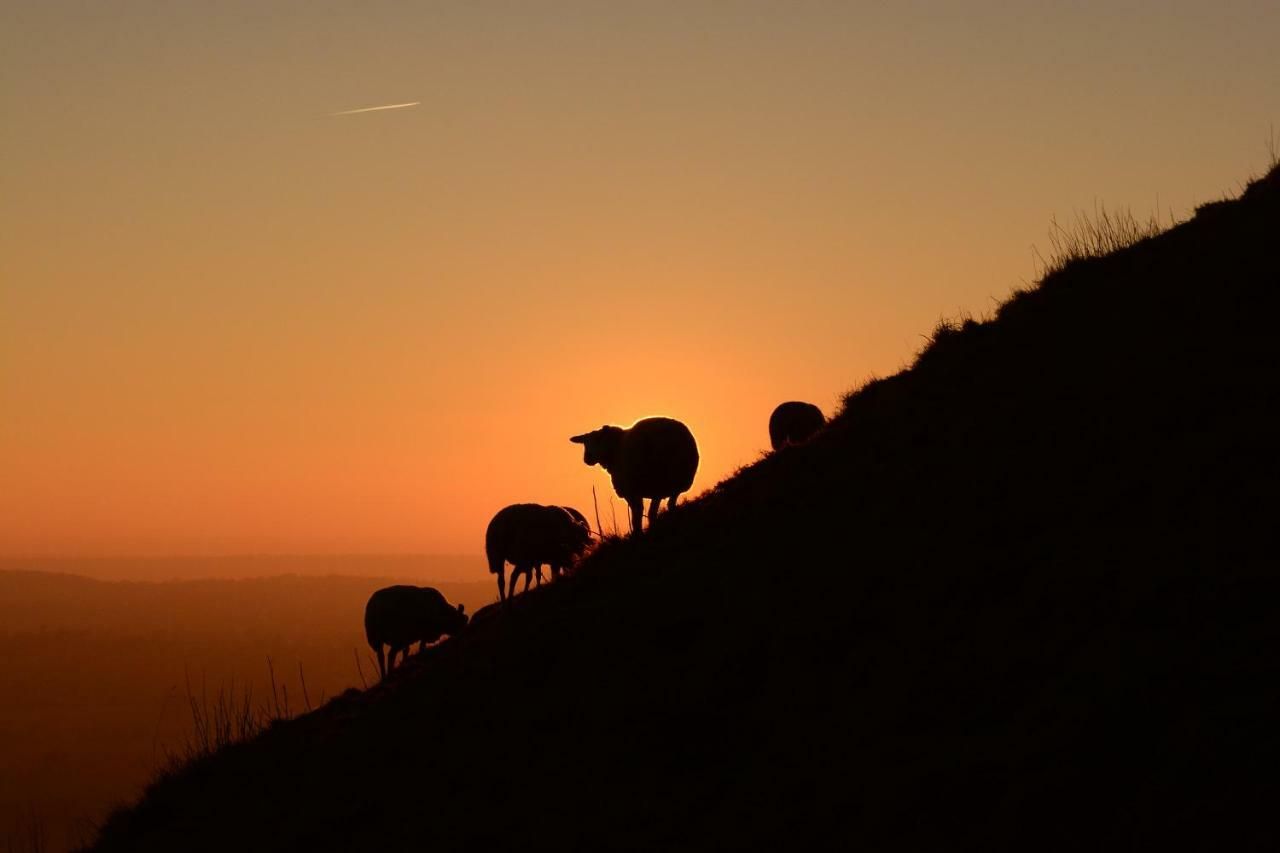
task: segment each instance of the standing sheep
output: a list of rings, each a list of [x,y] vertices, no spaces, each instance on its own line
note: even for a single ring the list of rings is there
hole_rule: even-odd
[[[769,433],[772,446],[775,451],[788,444],[798,444],[807,441],[825,426],[825,418],[821,410],[815,405],[806,402],[790,401],[781,404],[774,409],[769,421]]]
[[[690,488],[697,470],[699,459],[697,444],[690,430],[680,421],[663,417],[641,419],[628,428],[609,426],[570,438],[572,442],[584,445],[584,462],[588,465],[599,464],[610,473],[615,492],[626,501],[630,509],[632,532],[639,532],[642,528],[645,498],[650,499],[649,516],[650,527],[658,514],[661,501],[667,499],[668,512],[673,508],[679,495]]]
[[[437,589],[404,585],[398,585],[376,590],[367,602],[364,620],[367,641],[377,656],[380,678],[385,677],[387,671],[395,665],[397,653],[407,657],[409,647],[416,641],[424,646],[445,635],[456,636],[466,627],[468,620],[461,603],[454,609]],[[391,647],[389,654],[384,660],[384,645]]]
[[[590,535],[584,519],[580,522],[575,511],[573,515],[563,507],[534,504],[516,504],[503,508],[493,518],[486,529],[485,548],[490,572],[496,575],[500,600],[513,595],[517,578],[523,574],[525,578],[524,591],[528,589],[531,577],[544,564],[550,564],[554,575],[562,568],[571,564],[590,544]],[[514,565],[508,584],[505,578],[505,568],[507,561]]]

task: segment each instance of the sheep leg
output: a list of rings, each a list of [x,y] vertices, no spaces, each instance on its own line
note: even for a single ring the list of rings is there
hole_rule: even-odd
[[[379,643],[376,648],[377,661],[379,670],[379,680],[384,679],[386,674],[386,665],[384,647],[382,643]]]
[[[507,591],[507,598],[509,599],[514,596],[516,583],[520,573],[519,567],[515,567],[512,572],[509,579]]]
[[[654,498],[650,500],[649,511],[649,525],[652,526],[658,515],[662,501],[662,498]]]
[[[500,601],[505,600],[506,595],[505,586],[505,563],[503,567],[497,574],[497,585],[499,593]]]
[[[631,522],[631,531],[633,534],[641,532],[643,527],[644,509],[643,498],[637,498],[635,499],[628,499],[628,505],[630,510]]]
[[[667,511],[669,512],[675,507],[679,494],[677,493],[669,497],[667,501]]]

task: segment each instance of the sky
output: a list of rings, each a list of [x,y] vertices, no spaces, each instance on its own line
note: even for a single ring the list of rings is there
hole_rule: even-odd
[[[851,387],[906,366],[940,316],[982,315],[1037,273],[1032,246],[1046,246],[1049,223],[1100,203],[1181,218],[1267,166],[1267,139],[1280,120],[1280,3],[1064,3],[596,2],[0,2],[0,556],[479,553],[487,520],[508,502],[573,504],[591,515],[594,486],[608,527],[610,483],[568,436],[656,413],[684,419],[703,450],[695,493],[761,456],[771,407],[787,398],[814,401],[830,414]]]

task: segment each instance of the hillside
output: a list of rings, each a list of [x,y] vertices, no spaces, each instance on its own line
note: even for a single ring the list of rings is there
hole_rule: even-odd
[[[298,711],[363,683],[355,654],[364,656],[364,673],[377,671],[367,655],[360,614],[370,592],[397,579],[369,577],[282,577],[158,582],[109,582],[60,573],[0,570],[0,821],[0,850],[63,852],[93,837],[93,828],[112,808],[137,797],[170,751],[181,752],[194,730],[187,693],[251,695],[260,705],[272,694],[272,663],[277,690]],[[449,597],[476,606],[493,599],[493,586],[487,583],[439,583]],[[45,846],[27,843],[35,826]]]
[[[906,849],[1248,847],[1273,843],[1274,769],[1280,759],[1280,619],[1275,524],[1280,397],[1274,328],[1280,281],[1280,170],[1232,201],[1211,205],[1169,232],[1107,257],[1074,263],[1002,306],[994,320],[941,329],[913,368],[860,389],[818,441],[768,456],[661,521],[649,536],[603,545],[570,580],[532,593],[376,689],[344,694],[323,709],[158,782],[142,801],[106,824],[96,850],[794,849],[807,839],[826,846]]]

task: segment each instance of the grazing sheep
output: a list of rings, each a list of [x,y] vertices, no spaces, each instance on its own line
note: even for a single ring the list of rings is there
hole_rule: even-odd
[[[571,515],[578,524],[591,533],[586,517],[579,511],[572,507],[562,506],[561,508]],[[549,564],[551,579],[558,579],[561,573],[569,569],[571,563]],[[531,574],[533,585],[538,586],[545,580],[542,574],[542,564],[533,567]]]
[[[485,546],[490,572],[496,575],[500,599],[513,596],[517,578],[523,574],[525,578],[524,591],[528,589],[531,577],[545,564],[553,566],[553,576],[559,567],[567,567],[585,550],[591,539],[584,519],[579,521],[580,512],[572,514],[563,507],[534,504],[516,504],[504,508],[493,517],[486,531]],[[509,561],[514,567],[508,584],[505,579],[505,566]]]
[[[385,677],[387,671],[393,667],[398,653],[407,658],[409,646],[419,641],[423,647],[445,635],[456,636],[466,627],[468,620],[461,603],[454,609],[437,589],[403,585],[398,585],[380,589],[372,594],[366,606],[364,621],[367,641],[377,655],[380,679]],[[384,644],[391,648],[384,661]]]
[[[626,501],[630,509],[632,532],[640,532],[644,514],[644,499],[650,499],[649,522],[651,526],[658,513],[661,500],[667,499],[668,512],[674,507],[679,495],[690,488],[697,470],[699,459],[697,444],[690,430],[680,421],[663,417],[641,419],[628,428],[609,426],[570,438],[572,442],[584,445],[584,462],[588,465],[599,464],[610,473],[615,492]]]
[[[567,506],[561,506],[560,508],[572,518],[575,523],[585,531],[589,537],[591,532],[589,524],[585,516],[575,508]],[[571,560],[549,563],[549,571],[552,579],[558,579],[561,574],[567,572],[571,564]],[[541,582],[541,566],[538,570],[538,581]]]
[[[573,507],[561,506],[572,518],[591,535],[591,530],[586,518],[582,513]],[[536,587],[547,580],[542,573],[542,563],[533,567],[528,574],[532,579],[532,585]],[[552,580],[558,579],[562,572],[567,573],[571,563],[560,564],[548,564]]]
[[[811,403],[792,401],[783,403],[776,407],[769,420],[769,433],[773,449],[777,450],[786,445],[802,443],[810,439],[825,426],[825,418],[821,410]]]

